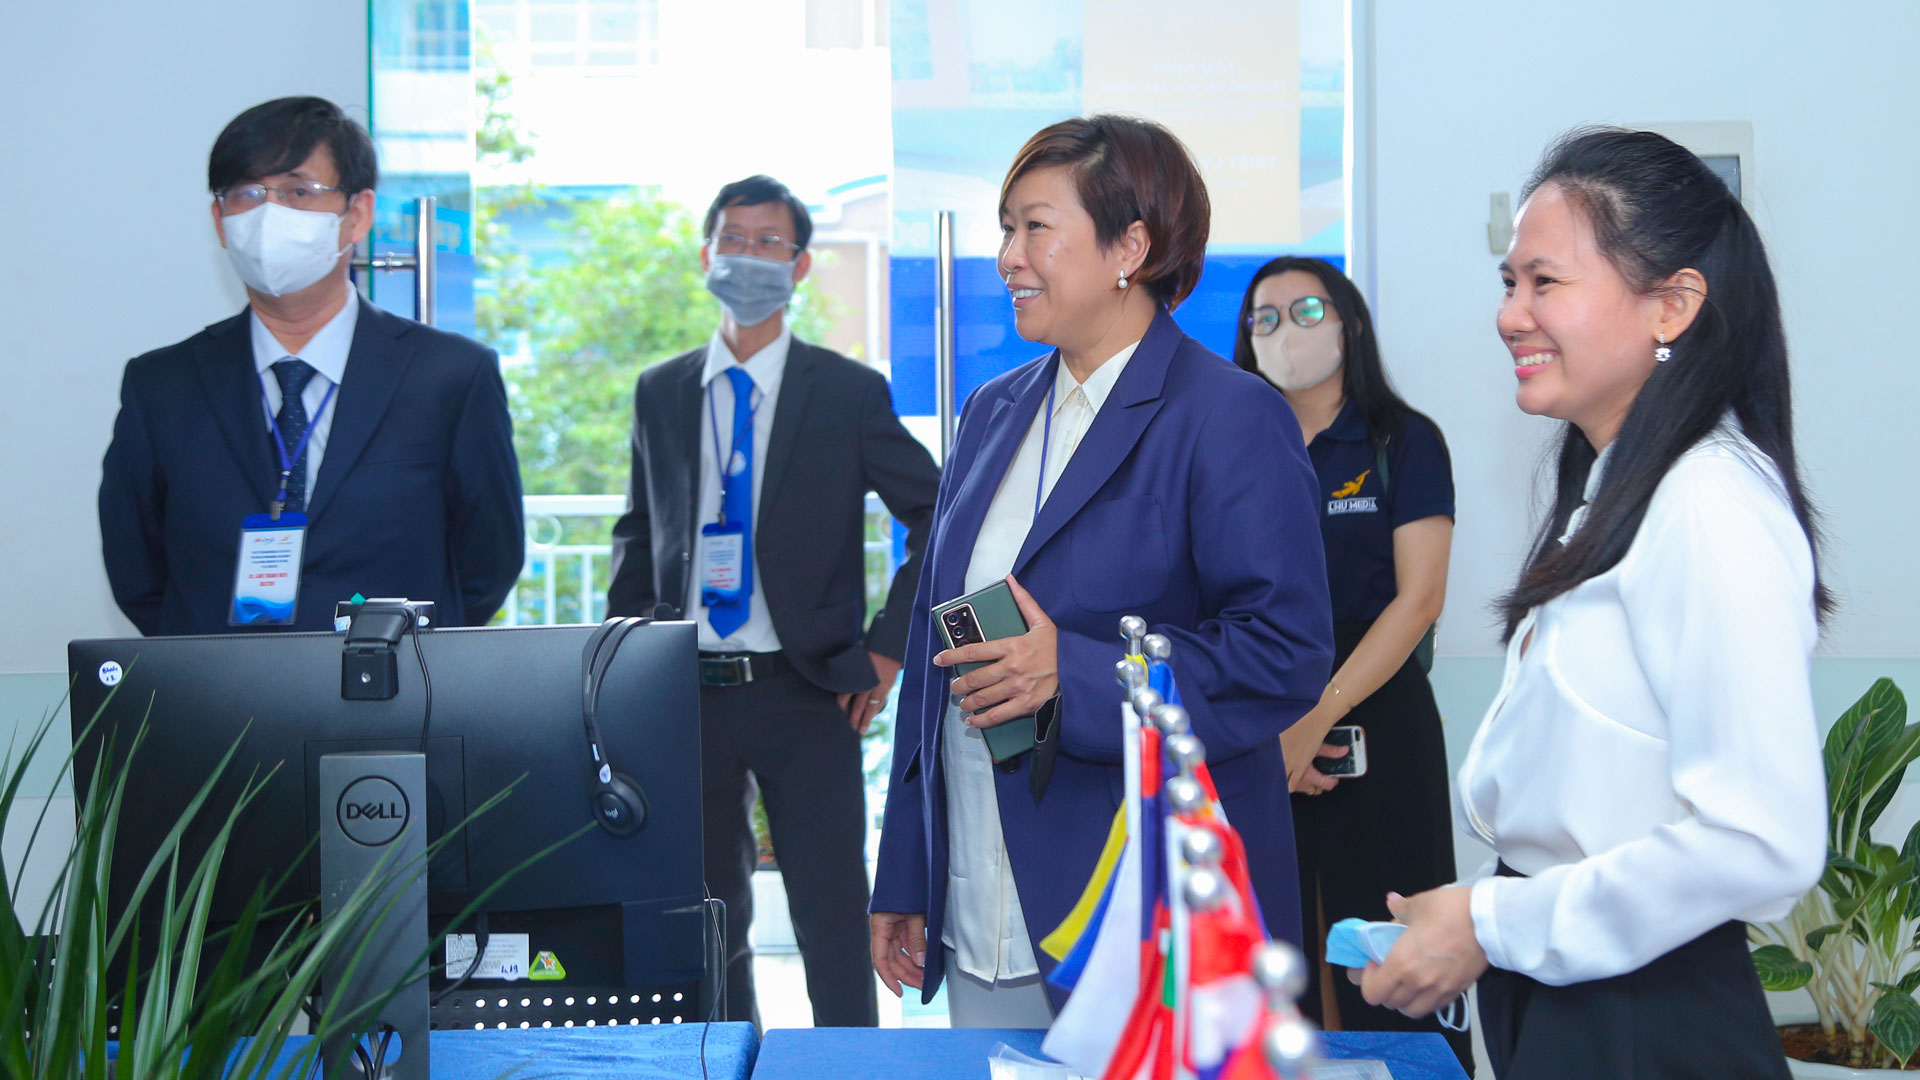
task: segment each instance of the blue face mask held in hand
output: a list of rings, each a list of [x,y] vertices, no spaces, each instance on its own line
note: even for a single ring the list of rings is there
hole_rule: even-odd
[[[1324,955],[1329,964],[1356,969],[1364,968],[1370,963],[1384,963],[1394,944],[1408,928],[1404,924],[1389,922],[1374,922],[1349,917],[1336,923],[1329,929]],[[1466,997],[1464,992],[1437,1015],[1439,1023],[1450,1030],[1466,1031],[1468,1015]]]
[[[713,254],[705,286],[721,303],[736,324],[743,326],[756,326],[784,308],[791,300],[795,287],[793,263],[744,255]]]

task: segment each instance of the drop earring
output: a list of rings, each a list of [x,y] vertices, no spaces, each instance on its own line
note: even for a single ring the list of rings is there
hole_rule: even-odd
[[[1129,287],[1128,277],[1124,271],[1119,275],[1117,284],[1119,289],[1124,290]]]
[[[1659,345],[1654,352],[1654,358],[1660,363],[1668,362],[1672,357],[1672,350],[1666,343],[1668,337],[1662,332],[1657,335]]]

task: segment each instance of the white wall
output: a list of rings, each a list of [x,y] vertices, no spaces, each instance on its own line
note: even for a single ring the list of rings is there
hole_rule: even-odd
[[[65,671],[64,644],[73,637],[132,634],[110,597],[101,563],[95,503],[101,461],[116,413],[121,369],[131,356],[180,339],[241,309],[245,298],[212,233],[205,177],[207,154],[219,130],[245,107],[291,93],[326,96],[366,119],[368,75],[365,0],[214,8],[185,0],[109,0],[89,3],[9,2],[0,15],[0,144],[6,147],[0,195],[8,216],[0,249],[0,508],[0,674]],[[38,717],[32,716],[0,715],[0,726]]]
[[[1913,194],[1920,149],[1907,120],[1920,101],[1920,70],[1911,53],[1920,36],[1920,5],[1898,0],[1806,7],[1781,0],[1621,0],[1605,5],[1487,0],[1470,5],[1414,0],[1371,0],[1374,157],[1374,302],[1389,366],[1409,400],[1435,417],[1452,443],[1459,517],[1448,607],[1439,642],[1443,654],[1487,657],[1498,652],[1487,602],[1512,582],[1533,518],[1528,493],[1547,425],[1516,410],[1510,362],[1493,329],[1499,286],[1485,231],[1490,192],[1515,192],[1554,136],[1581,123],[1751,122],[1754,158],[1745,182],[1779,282],[1796,375],[1797,441],[1813,493],[1826,510],[1825,569],[1844,606],[1826,635],[1827,656],[1920,657],[1920,563],[1912,549],[1920,524],[1914,414],[1920,407],[1920,354],[1913,335],[1920,227]]]

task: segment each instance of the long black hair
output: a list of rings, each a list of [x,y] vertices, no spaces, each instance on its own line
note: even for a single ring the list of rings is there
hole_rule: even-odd
[[[1794,455],[1788,356],[1776,285],[1756,225],[1722,180],[1693,153],[1656,133],[1588,127],[1571,132],[1550,148],[1521,193],[1523,202],[1546,183],[1563,192],[1593,230],[1599,250],[1636,293],[1653,297],[1671,289],[1668,280],[1681,269],[1694,268],[1708,284],[1704,301],[1689,328],[1671,342],[1672,362],[1657,364],[1638,393],[1614,441],[1607,468],[1580,529],[1563,547],[1557,542],[1581,500],[1597,452],[1576,424],[1567,423],[1559,446],[1555,499],[1515,587],[1498,602],[1507,638],[1529,610],[1610,569],[1626,555],[1659,483],[1679,458],[1733,412],[1749,441],[1771,458],[1784,484],[1784,492],[1816,555],[1815,611],[1823,617],[1833,607],[1831,595],[1817,577],[1818,527]]]
[[[1374,446],[1383,452],[1391,438],[1403,432],[1406,416],[1414,411],[1396,392],[1385,373],[1372,318],[1363,296],[1347,276],[1326,261],[1313,257],[1281,256],[1261,266],[1249,282],[1240,307],[1237,334],[1232,357],[1234,364],[1264,378],[1257,365],[1248,321],[1254,306],[1254,294],[1263,280],[1292,270],[1304,271],[1318,277],[1340,320],[1344,395],[1361,413]]]

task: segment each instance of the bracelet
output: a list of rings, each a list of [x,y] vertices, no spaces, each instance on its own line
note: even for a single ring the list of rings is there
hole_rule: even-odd
[[[1328,689],[1332,692],[1333,698],[1336,704],[1340,704],[1345,710],[1350,711],[1353,706],[1344,704],[1341,700],[1343,696],[1343,692],[1338,685],[1330,680],[1328,684]]]

